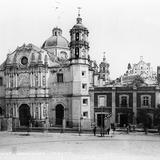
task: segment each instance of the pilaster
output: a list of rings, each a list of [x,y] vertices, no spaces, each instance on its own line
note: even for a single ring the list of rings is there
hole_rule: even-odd
[[[136,124],[137,112],[137,88],[135,87],[133,87],[133,106],[134,120],[135,125]]]
[[[115,122],[116,115],[115,117],[116,113],[116,106],[115,102],[116,98],[116,91],[115,93],[116,88],[114,86],[112,89],[112,123],[116,123]]]

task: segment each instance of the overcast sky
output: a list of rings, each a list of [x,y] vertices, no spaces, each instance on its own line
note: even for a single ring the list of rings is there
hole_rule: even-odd
[[[6,56],[9,51],[14,51],[16,47],[21,45],[31,43],[39,47],[42,45],[45,40],[51,36],[51,31],[53,27],[58,26],[63,30],[63,35],[70,41],[69,31],[76,22],[77,12],[77,6],[82,6],[81,15],[84,24],[88,28],[89,32],[90,49],[89,53],[92,59],[97,60],[98,64],[102,59],[104,50],[105,51],[107,60],[110,64],[110,74],[111,78],[115,78],[121,76],[126,71],[127,65],[130,61],[131,64],[139,62],[140,56],[143,56],[145,62],[150,62],[156,72],[156,66],[160,65],[160,2],[153,0],[0,0],[0,56],[1,54],[0,63],[1,63],[5,60]],[[56,7],[60,7],[57,10]]]

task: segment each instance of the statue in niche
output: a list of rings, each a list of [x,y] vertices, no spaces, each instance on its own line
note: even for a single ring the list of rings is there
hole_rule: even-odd
[[[35,85],[37,88],[38,84],[38,74],[36,72],[35,77]]]
[[[47,117],[47,107],[46,103],[43,107],[43,116],[46,117]]]

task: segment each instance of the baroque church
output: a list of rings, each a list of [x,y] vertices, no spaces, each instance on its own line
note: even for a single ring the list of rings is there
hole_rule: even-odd
[[[57,27],[52,29],[52,35],[43,44],[41,48],[38,47],[33,44],[25,44],[20,47],[17,47],[14,52],[8,54],[6,60],[0,67],[0,113],[6,117],[12,117],[17,119],[17,125],[24,126],[28,124],[28,117],[31,117],[38,125],[42,125],[47,119],[50,126],[61,126],[64,122],[66,126],[78,126],[80,118],[85,117],[86,121],[84,124],[87,128],[92,123],[86,119],[91,119],[91,112],[89,88],[93,87],[94,83],[98,85],[99,81],[97,76],[101,75],[101,84],[106,79],[105,75],[109,73],[104,61],[101,65],[101,69],[99,72],[96,62],[90,60],[88,39],[89,31],[82,23],[82,19],[79,13],[75,24],[70,31],[70,43],[62,34],[62,30]]]
[[[106,60],[105,54],[99,66],[97,65],[96,61],[91,60],[89,53],[89,44],[88,40],[89,32],[87,28],[82,23],[82,19],[79,13],[75,24],[70,31],[70,41],[63,37],[62,30],[57,27],[53,28],[51,37],[50,37],[43,43],[41,47],[38,47],[33,44],[25,44],[20,47],[17,47],[14,52],[8,54],[6,59],[0,67],[0,111],[1,117],[16,119],[15,125],[18,127],[27,125],[29,118],[33,121],[33,126],[42,126],[45,122],[51,127],[57,126],[78,127],[80,122],[83,129],[90,129],[93,122],[100,128],[104,123],[105,116],[111,113],[111,122],[121,126],[127,123],[140,123],[141,111],[147,110],[150,120],[150,125],[154,125],[154,112],[160,103],[160,90],[159,86],[160,76],[160,67],[157,68],[157,80],[150,72],[150,64],[146,64],[141,60],[138,65],[130,66],[128,68],[127,74],[123,75],[123,80],[120,85],[115,83],[111,83],[109,76],[109,64]],[[146,68],[145,78],[148,73],[150,78],[154,78],[154,85],[150,86],[128,86],[124,85],[124,81],[127,76],[135,75],[136,66],[142,66],[143,63]]]

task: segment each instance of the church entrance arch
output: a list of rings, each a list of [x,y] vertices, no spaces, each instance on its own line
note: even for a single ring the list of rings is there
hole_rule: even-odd
[[[20,126],[29,126],[29,121],[31,117],[30,112],[30,107],[26,104],[22,104],[19,108],[19,116]]]
[[[63,123],[64,113],[64,109],[63,105],[59,104],[56,106],[56,125],[62,125]]]

